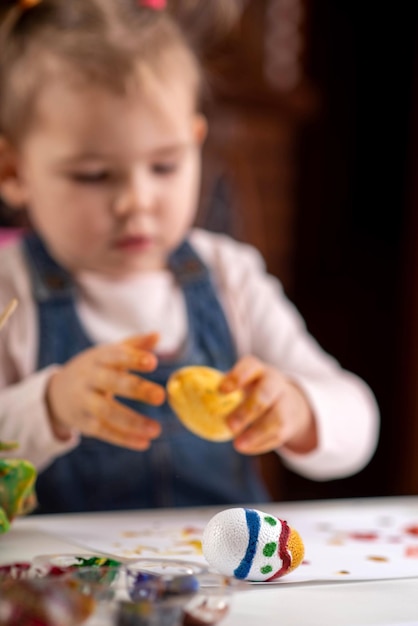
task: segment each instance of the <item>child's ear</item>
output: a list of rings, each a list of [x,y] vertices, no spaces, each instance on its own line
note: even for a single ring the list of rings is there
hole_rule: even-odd
[[[204,115],[199,113],[195,115],[193,123],[193,130],[195,139],[198,144],[201,145],[203,144],[206,138],[208,131],[208,124],[207,119]]]
[[[10,207],[16,209],[23,209],[26,203],[26,195],[18,173],[18,160],[16,151],[8,140],[0,134],[0,195],[6,204]]]

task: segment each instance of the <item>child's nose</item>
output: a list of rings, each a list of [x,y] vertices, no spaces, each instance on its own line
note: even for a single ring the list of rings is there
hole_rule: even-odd
[[[145,175],[136,175],[127,180],[120,193],[115,204],[115,212],[119,215],[123,215],[135,212],[148,212],[152,211],[155,203],[155,186],[152,180]]]

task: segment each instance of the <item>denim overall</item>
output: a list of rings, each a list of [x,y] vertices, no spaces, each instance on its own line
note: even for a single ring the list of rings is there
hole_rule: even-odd
[[[126,404],[159,421],[162,426],[162,434],[146,452],[133,451],[84,436],[77,448],[58,458],[38,476],[36,490],[39,503],[38,512],[47,513],[92,511],[143,508],[233,504],[268,501],[269,497],[255,468],[253,458],[238,454],[229,443],[211,443],[190,433],[175,416],[167,403],[160,407],[122,399]],[[188,316],[188,338],[182,352],[172,360],[161,360],[155,372],[140,375],[163,386],[172,372],[182,366],[193,364],[212,366],[223,371],[230,369],[236,360],[236,353],[225,317],[211,282],[208,269],[186,240],[171,256],[169,265],[184,293]],[[39,341],[38,370],[54,363],[61,364],[92,344],[82,327],[75,308],[75,289],[70,277],[49,255],[39,238],[32,234],[25,237],[23,243],[39,318]]]

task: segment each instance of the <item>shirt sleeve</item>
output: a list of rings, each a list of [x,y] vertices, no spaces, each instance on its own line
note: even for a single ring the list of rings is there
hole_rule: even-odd
[[[327,480],[349,476],[361,470],[371,459],[376,449],[379,433],[379,410],[374,396],[368,385],[356,375],[343,369],[336,359],[324,351],[308,331],[302,316],[286,296],[280,282],[274,277],[266,273],[264,262],[256,250],[251,247],[218,236],[211,258],[220,292],[240,356],[251,353],[267,363],[274,366],[298,384],[309,400],[316,420],[318,433],[318,446],[314,451],[304,454],[293,453],[282,447],[277,451],[286,465],[295,472],[313,480]]]
[[[79,439],[77,433],[64,441],[55,438],[51,428],[45,401],[45,391],[50,377],[57,367],[56,365],[34,373],[37,348],[36,325],[36,317],[27,276],[19,247],[14,245],[0,249],[0,311],[13,297],[18,300],[17,309],[0,331],[0,441],[17,441],[19,448],[8,452],[2,451],[2,458],[23,458],[33,463],[39,471],[50,463],[55,457],[68,451],[77,445]]]
[[[19,446],[16,450],[1,453],[3,458],[22,458],[31,462],[39,471],[51,463],[54,458],[74,448],[78,443],[78,437],[75,433],[67,441],[58,440],[54,435],[50,425],[45,402],[45,392],[48,381],[56,367],[52,366],[27,377],[25,380],[0,390],[0,417],[1,439],[5,441],[17,441]]]

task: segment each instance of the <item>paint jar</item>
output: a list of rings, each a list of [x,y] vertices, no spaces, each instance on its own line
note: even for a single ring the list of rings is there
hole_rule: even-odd
[[[132,563],[126,564],[126,577],[128,592],[131,602],[123,603],[119,606],[115,623],[119,626],[191,626],[199,624],[215,624],[221,621],[229,612],[234,592],[248,589],[247,583],[211,571],[206,567],[197,563],[167,559],[140,559]]]
[[[57,616],[59,616],[59,626],[74,626],[80,624],[93,615],[96,608],[95,600],[91,596],[83,595],[61,578],[57,579],[42,578],[22,579],[9,578],[0,582],[0,607],[1,623],[10,626],[32,626],[37,623],[46,626],[57,626]]]

